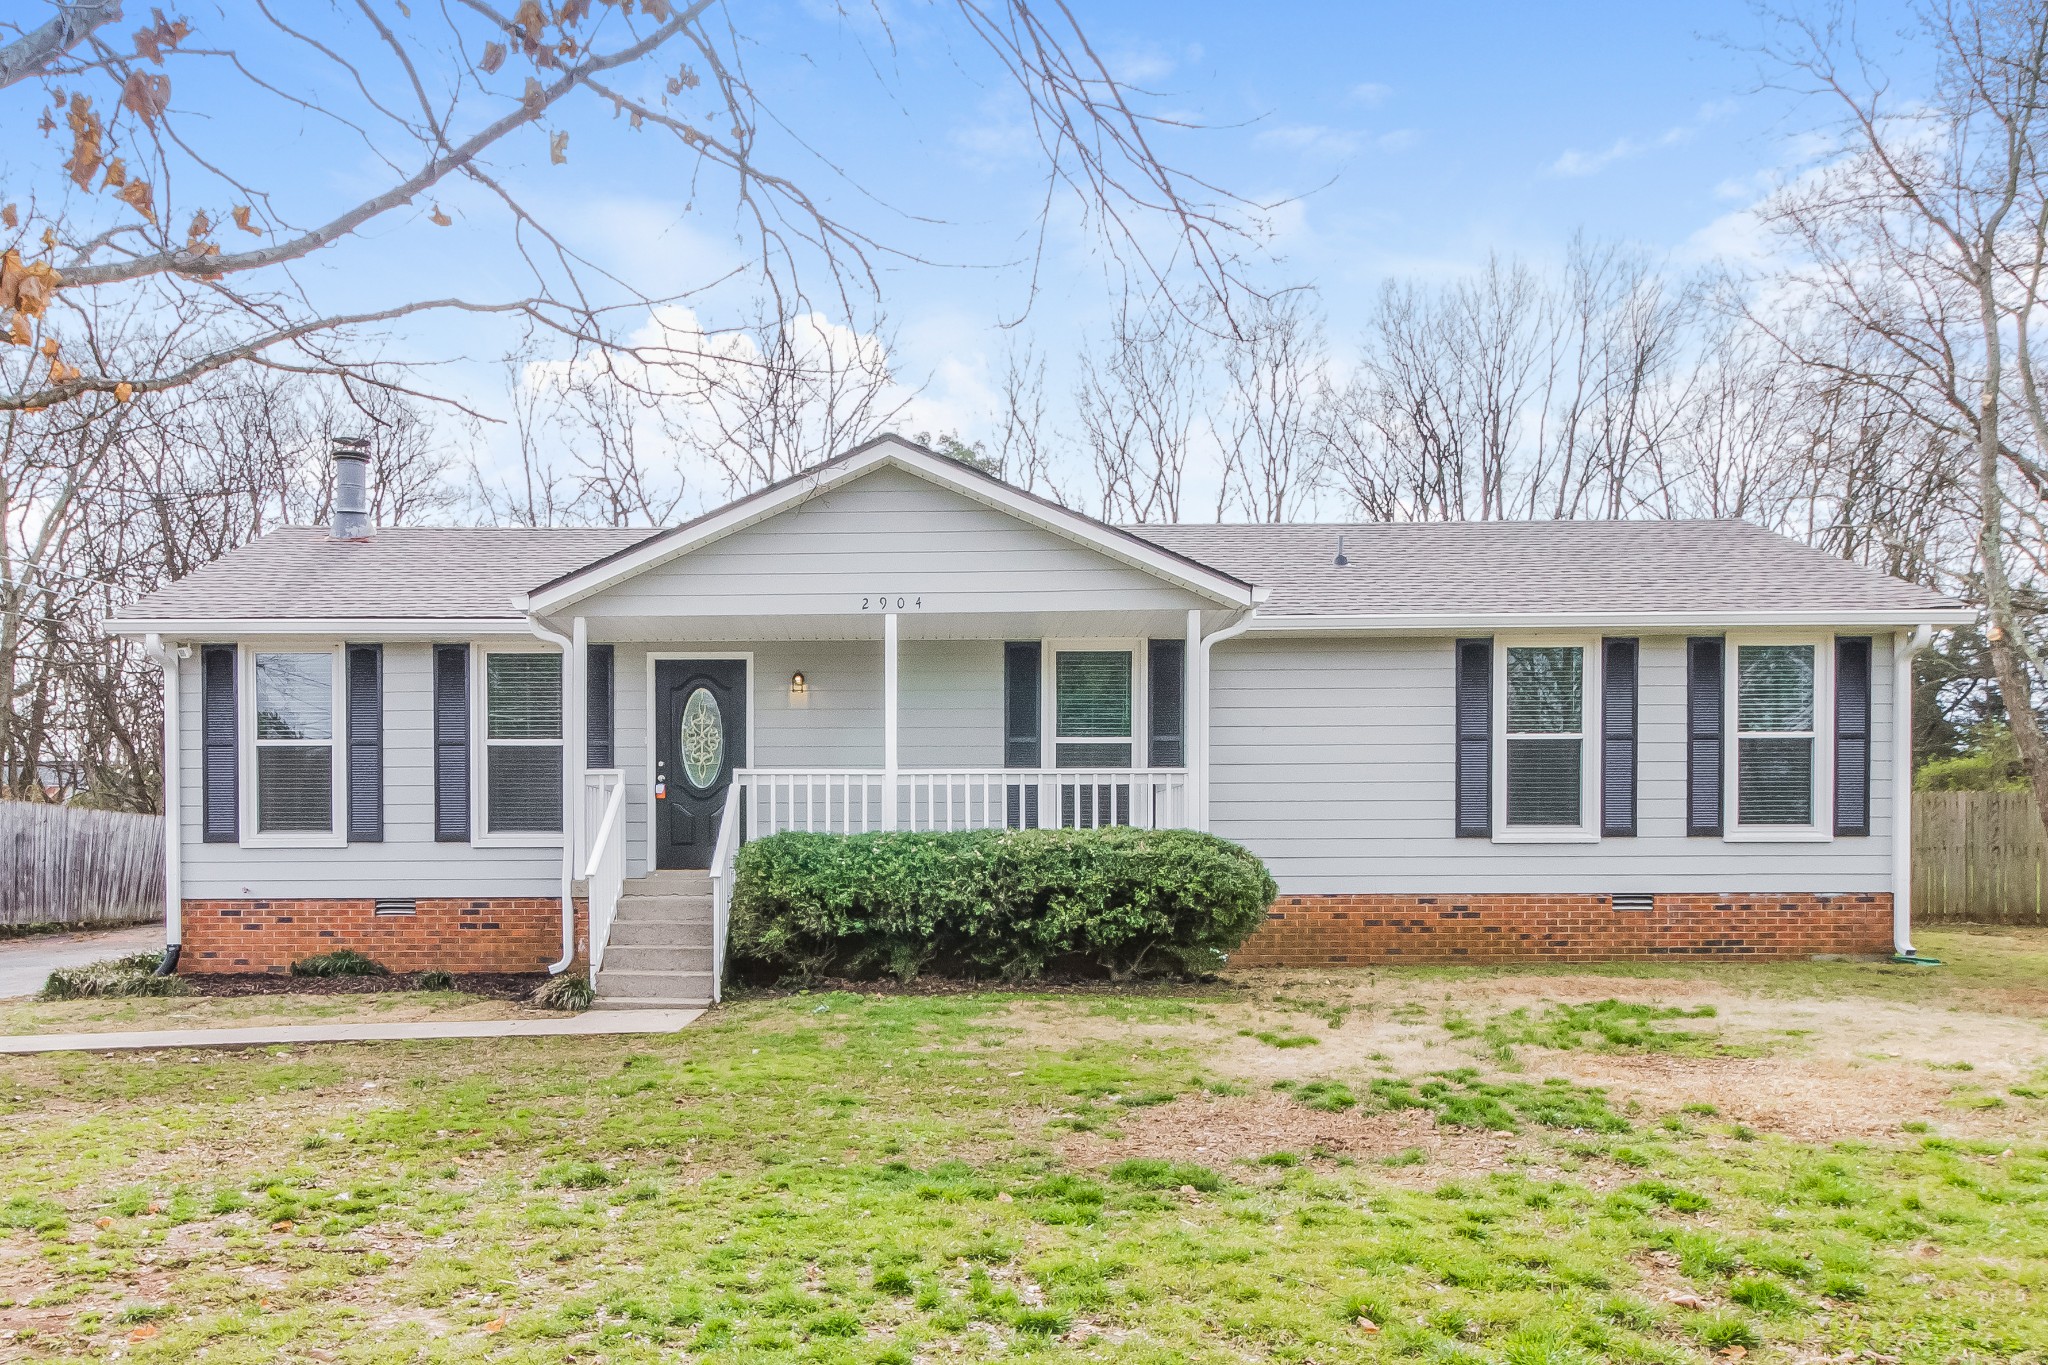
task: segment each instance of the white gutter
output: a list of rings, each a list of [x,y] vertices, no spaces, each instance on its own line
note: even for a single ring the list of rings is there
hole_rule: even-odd
[[[527,633],[528,624],[522,615],[499,618],[439,618],[305,617],[279,618],[115,618],[105,623],[106,633],[118,636],[173,634],[188,638],[229,640],[262,636],[313,636],[331,638],[395,640],[420,639],[437,641],[485,636],[517,637]]]
[[[575,702],[571,680],[574,651],[572,640],[541,625],[535,617],[527,616],[524,622],[533,635],[560,648],[562,652],[564,770],[563,785],[563,843],[561,865],[561,958],[546,968],[552,976],[567,970],[575,955],[573,887],[576,871],[576,844],[573,813],[580,790],[580,775],[569,761]]]
[[[1894,640],[1893,706],[1894,710],[1892,894],[1894,950],[1899,957],[1915,957],[1911,936],[1913,764],[1913,657],[1930,643],[1932,627],[1922,624],[1909,635],[1902,631]]]
[[[163,815],[165,827],[165,945],[168,953],[181,947],[182,931],[181,717],[180,660],[190,655],[189,647],[165,646],[157,633],[149,633],[144,640],[143,651],[163,669],[164,728],[161,767],[163,782]]]
[[[1199,683],[1197,726],[1200,735],[1198,792],[1196,798],[1197,828],[1206,832],[1210,826],[1210,789],[1211,749],[1209,691],[1211,652],[1214,644],[1240,636],[1252,627],[1255,618],[1248,611],[1235,622],[1201,638],[1196,673]]]
[[[1819,627],[1905,630],[1924,625],[1962,625],[1976,621],[1975,611],[1958,607],[1903,614],[1897,611],[1771,610],[1748,612],[1706,611],[1598,611],[1530,613],[1396,613],[1369,615],[1258,615],[1252,627],[1258,634],[1343,632],[1347,633],[1450,634],[1521,630],[1626,627],[1640,632],[1781,627]]]

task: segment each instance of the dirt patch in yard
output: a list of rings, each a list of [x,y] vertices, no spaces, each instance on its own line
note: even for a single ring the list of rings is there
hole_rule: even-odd
[[[242,974],[201,973],[182,976],[194,995],[216,997],[287,995],[343,995],[385,993],[420,989],[416,978],[405,976],[361,976],[301,977],[280,973]],[[494,1000],[524,1000],[550,977],[544,973],[526,974],[469,974],[452,977],[454,992]]]
[[[1514,1170],[1535,1178],[1555,1178],[1565,1173],[1541,1137],[1438,1124],[1428,1113],[1412,1110],[1382,1113],[1322,1112],[1276,1094],[1221,1097],[1185,1097],[1166,1104],[1134,1110],[1117,1120],[1121,1137],[1091,1131],[1066,1134],[1054,1139],[1068,1163],[1101,1167],[1134,1158],[1155,1158],[1219,1168],[1280,1153],[1350,1157],[1360,1164],[1385,1163],[1382,1177],[1394,1183],[1431,1188],[1449,1179]],[[1595,1188],[1610,1188],[1632,1179],[1620,1166],[1595,1170],[1594,1163],[1574,1163],[1573,1179]]]

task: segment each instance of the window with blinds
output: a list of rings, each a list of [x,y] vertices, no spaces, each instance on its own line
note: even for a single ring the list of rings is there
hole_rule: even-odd
[[[260,833],[332,833],[334,828],[335,702],[334,654],[329,652],[257,652],[253,659],[253,729],[256,826]]]
[[[1811,644],[1742,644],[1735,650],[1736,734],[1736,821],[1739,826],[1801,828],[1815,825],[1816,647]]]
[[[1129,650],[1058,651],[1054,663],[1055,756],[1059,768],[1127,768],[1133,764],[1133,658]]]
[[[563,826],[562,792],[564,769],[561,656],[554,654],[524,653],[490,653],[484,659],[484,829],[493,834],[559,833]]]
[[[1511,645],[1505,648],[1504,678],[1505,824],[1508,828],[1577,829],[1585,825],[1585,753],[1586,721],[1585,648],[1578,645]]]

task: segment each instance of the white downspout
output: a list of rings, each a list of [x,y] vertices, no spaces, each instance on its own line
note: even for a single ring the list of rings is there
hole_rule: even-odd
[[[163,784],[163,815],[165,823],[165,944],[168,958],[182,946],[182,765],[180,661],[191,653],[188,647],[164,645],[158,633],[146,634],[143,651],[163,669],[164,738],[161,765]]]
[[[564,748],[563,809],[563,843],[560,880],[561,922],[561,958],[546,968],[552,976],[568,969],[575,955],[573,888],[576,850],[574,809],[580,794],[580,774],[569,761],[575,717],[575,681],[577,652],[572,639],[545,627],[530,613],[525,617],[530,632],[537,637],[560,648],[563,654],[563,726]]]
[[[1190,728],[1200,733],[1199,747],[1200,772],[1197,784],[1198,789],[1195,828],[1207,832],[1210,828],[1211,768],[1210,705],[1210,652],[1214,645],[1242,634],[1253,624],[1253,612],[1248,610],[1235,622],[1201,638],[1198,653],[1198,667],[1200,708],[1195,726]]]
[[[1896,955],[1907,958],[1916,956],[1911,940],[1913,728],[1913,681],[1912,658],[1931,642],[1932,627],[1922,624],[1909,636],[1901,631],[1894,639],[1893,722],[1893,843],[1892,900],[1894,947]]]

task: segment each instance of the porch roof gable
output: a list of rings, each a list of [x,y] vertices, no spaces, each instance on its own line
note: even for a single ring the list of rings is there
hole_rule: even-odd
[[[654,534],[558,576],[514,599],[513,605],[523,613],[550,614],[812,500],[880,468],[896,468],[1232,609],[1249,608],[1264,600],[1268,591],[1150,540],[1012,486],[962,462],[939,455],[898,436],[888,434],[681,525]]]

